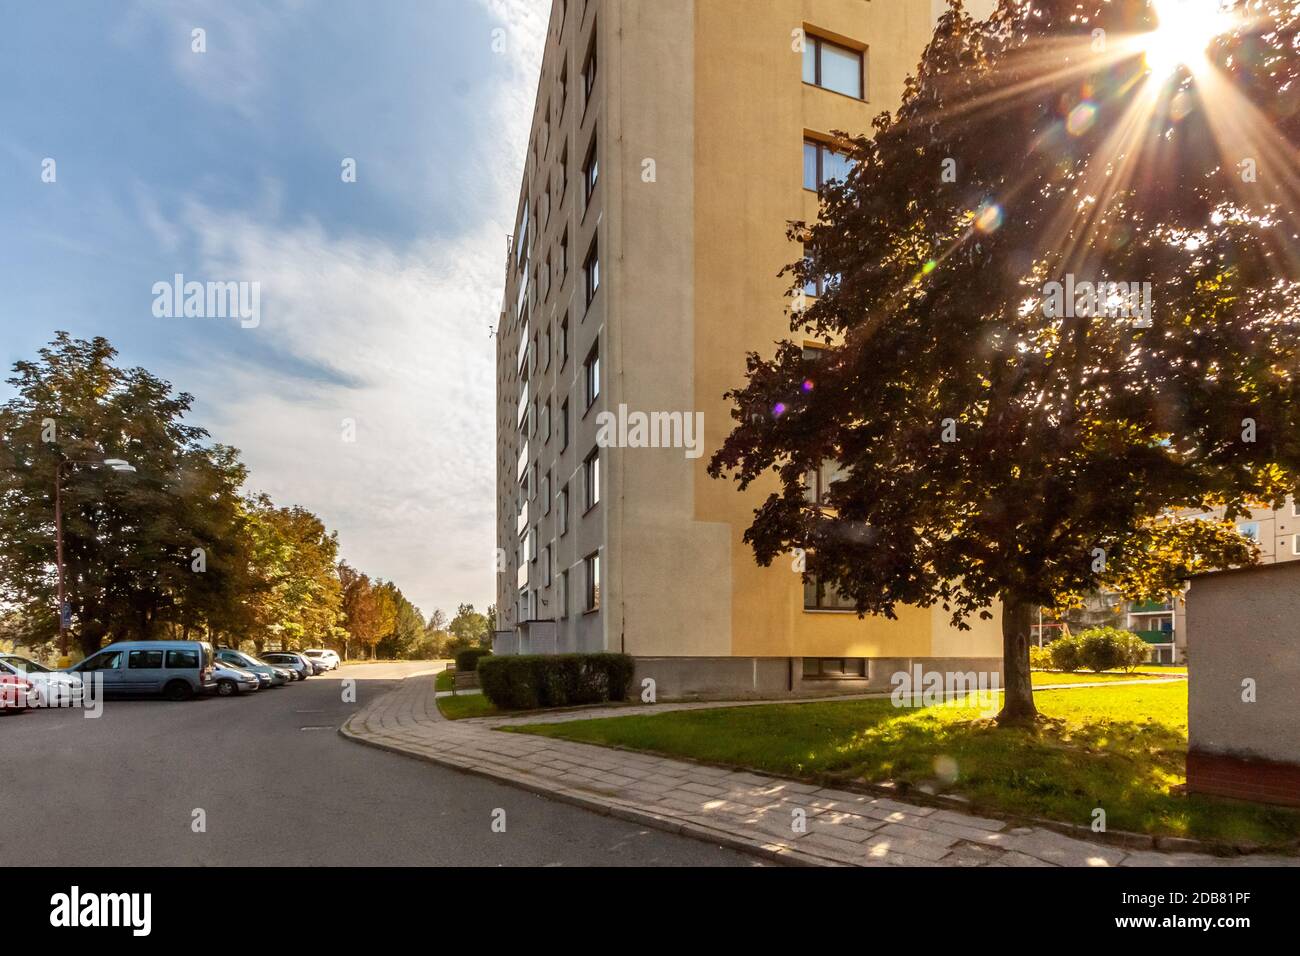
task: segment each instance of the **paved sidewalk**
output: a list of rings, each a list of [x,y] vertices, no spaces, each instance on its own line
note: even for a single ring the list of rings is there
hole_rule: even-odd
[[[447,721],[437,710],[432,675],[412,677],[351,716],[340,733],[360,742],[497,779],[561,800],[625,819],[741,849],[784,862],[817,865],[901,866],[1104,866],[1300,865],[1298,858],[1253,856],[1222,858],[1207,855],[1132,850],[1076,839],[1039,827],[1015,827],[1003,821],[761,775],[591,745],[496,730],[497,726],[724,706],[716,702],[598,708],[559,714]]]

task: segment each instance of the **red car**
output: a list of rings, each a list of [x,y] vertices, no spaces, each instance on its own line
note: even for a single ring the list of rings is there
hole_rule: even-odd
[[[30,704],[35,701],[34,686],[30,680],[14,675],[0,673],[0,713],[21,712],[27,709]]]

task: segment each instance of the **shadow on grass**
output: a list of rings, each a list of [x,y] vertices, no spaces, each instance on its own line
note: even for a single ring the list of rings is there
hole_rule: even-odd
[[[520,727],[516,731],[632,748],[821,781],[891,782],[965,796],[976,808],[1091,826],[1097,808],[1105,811],[1107,829],[1272,845],[1300,838],[1300,811],[1181,794],[1185,776],[1185,684],[1152,688],[1122,687],[1053,692],[1040,695],[1041,709],[1062,714],[1032,728],[999,728],[971,707],[941,705],[922,709],[897,709],[887,699],[737,707]]]

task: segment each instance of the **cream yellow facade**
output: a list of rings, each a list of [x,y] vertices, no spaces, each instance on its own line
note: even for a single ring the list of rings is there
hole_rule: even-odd
[[[746,350],[770,352],[775,341],[789,336],[789,281],[778,273],[801,253],[784,235],[788,221],[817,217],[817,192],[804,188],[805,141],[827,141],[833,130],[868,131],[874,115],[896,108],[942,7],[933,0],[568,0],[553,6],[498,338],[498,442],[499,644],[504,651],[615,650],[660,664],[676,687],[748,682],[756,692],[782,680],[791,691],[817,660],[838,660],[859,679],[876,680],[900,661],[932,660],[999,666],[1001,643],[998,615],[958,632],[941,609],[900,608],[897,620],[805,606],[805,586],[793,556],[761,569],[741,537],[770,486],[738,493],[732,481],[710,479],[705,467],[733,424],[723,393],[742,382]],[[694,449],[621,447],[599,440],[602,415],[619,411],[681,413],[684,423],[702,413],[703,439]],[[826,44],[841,66],[860,55],[864,81],[855,91],[838,91],[805,81],[805,50],[812,41]],[[598,171],[588,197],[587,157],[595,156]],[[598,357],[596,397],[589,388],[590,357]],[[594,248],[599,284],[592,290],[589,250]],[[600,494],[593,505],[587,490],[593,480]],[[692,682],[692,667],[713,677]]]

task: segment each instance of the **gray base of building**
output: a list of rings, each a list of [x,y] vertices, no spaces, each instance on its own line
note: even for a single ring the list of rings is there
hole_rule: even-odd
[[[996,674],[996,688],[1002,687],[1002,658],[867,658],[867,677],[837,678],[804,676],[803,658],[729,657],[636,657],[633,690],[641,688],[645,679],[654,680],[656,700],[731,700],[829,697],[893,691],[896,685],[894,674],[907,673],[911,681],[919,666],[922,674],[965,674],[972,690],[980,686],[991,687]]]

